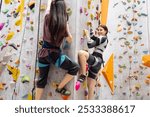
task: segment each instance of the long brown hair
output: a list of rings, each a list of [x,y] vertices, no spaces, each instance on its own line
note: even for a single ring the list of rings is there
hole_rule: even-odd
[[[55,42],[59,35],[59,37],[61,36],[62,38],[66,30],[67,19],[66,6],[65,1],[63,0],[52,0],[49,13],[47,18],[49,18],[45,21],[47,21],[46,24],[48,24],[50,33],[51,33],[52,38],[52,42],[53,41]],[[60,41],[62,40],[58,40],[56,41]]]

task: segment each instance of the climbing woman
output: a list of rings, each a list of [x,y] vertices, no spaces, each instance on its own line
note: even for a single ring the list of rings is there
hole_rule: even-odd
[[[93,99],[94,97],[94,93],[96,82],[96,78],[99,71],[101,67],[101,64],[103,64],[103,53],[106,48],[108,41],[107,37],[108,29],[105,25],[100,25],[95,32],[95,34],[93,34],[93,30],[91,28],[90,31],[90,36],[88,30],[85,30],[85,34],[88,41],[87,44],[89,49],[90,48],[94,48],[94,50],[92,54],[90,54],[86,51],[82,50],[79,51],[78,56],[80,67],[81,65],[80,75],[78,79],[78,82],[83,83],[86,77],[86,64],[88,64],[88,76],[87,80],[88,90],[88,99]]]
[[[50,8],[50,11],[45,16],[44,22],[43,37],[43,43],[42,48],[39,52],[38,57],[38,63],[40,74],[37,82],[36,93],[35,99],[37,100],[41,99],[45,86],[47,83],[48,71],[49,73],[50,65],[51,63],[58,67],[63,68],[61,69],[67,70],[67,72],[64,77],[64,78],[57,87],[55,91],[63,95],[69,96],[72,93],[64,87],[70,81],[73,79],[74,75],[76,75],[79,69],[79,65],[73,61],[67,56],[63,54],[62,53],[60,47],[64,39],[66,39],[68,43],[71,43],[72,41],[72,36],[69,30],[68,21],[67,23],[68,17],[66,11],[66,5],[64,0],[52,0]]]

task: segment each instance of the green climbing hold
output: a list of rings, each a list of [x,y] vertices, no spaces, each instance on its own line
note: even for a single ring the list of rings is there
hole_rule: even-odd
[[[30,77],[26,75],[24,75],[21,80],[22,83],[30,82]]]
[[[2,44],[4,43],[0,42],[0,46],[4,45]]]
[[[9,10],[8,9],[4,9],[2,12],[3,14],[7,14]]]

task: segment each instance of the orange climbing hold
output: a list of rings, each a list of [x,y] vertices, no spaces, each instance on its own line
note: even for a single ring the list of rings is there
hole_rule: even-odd
[[[142,57],[142,61],[143,65],[148,66],[146,67],[150,67],[150,55],[145,55]]]
[[[4,90],[4,87],[2,83],[0,83],[0,90]]]
[[[109,0],[103,0],[101,6],[101,24],[106,25],[107,21],[107,17],[109,4]]]
[[[63,100],[68,100],[70,96],[62,95],[61,96]]]
[[[149,79],[150,79],[150,74],[146,77]]]
[[[109,59],[105,66],[104,67],[102,71],[102,73],[106,80],[111,90],[112,94],[114,93],[114,69],[113,65],[114,61],[114,55],[112,54]]]

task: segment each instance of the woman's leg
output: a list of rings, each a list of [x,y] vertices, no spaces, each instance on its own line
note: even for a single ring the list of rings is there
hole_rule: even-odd
[[[96,80],[89,77],[88,77],[87,81],[88,89],[88,100],[93,100],[94,98],[94,94],[96,82]]]
[[[86,75],[86,67],[87,61],[89,57],[89,53],[83,50],[80,50],[78,54],[78,58],[80,66],[81,66],[80,73],[81,74]]]
[[[36,92],[35,96],[35,100],[40,100],[43,94],[44,90],[45,87],[47,83],[47,79],[49,70],[49,66],[45,67],[39,68],[40,72],[38,81],[37,82]]]
[[[47,83],[47,79],[50,67],[50,62],[48,58],[49,57],[41,57],[41,59],[40,57],[38,61],[39,71],[39,76],[38,80],[36,84],[37,86],[35,90],[36,90],[35,93],[36,91],[35,96],[35,100],[40,100],[42,97],[44,90],[45,87]]]
[[[61,55],[61,58],[58,59],[62,60],[63,57],[64,60],[60,66],[60,68],[61,68],[68,71],[68,72],[64,77],[64,78],[58,86],[56,91],[59,92],[59,89],[61,92],[61,89],[65,87],[66,84],[70,82],[77,73],[79,69],[79,65],[71,60],[70,59],[70,58],[65,55]],[[69,92],[71,95],[71,92],[67,91],[66,94],[67,95],[68,94],[69,96]]]

